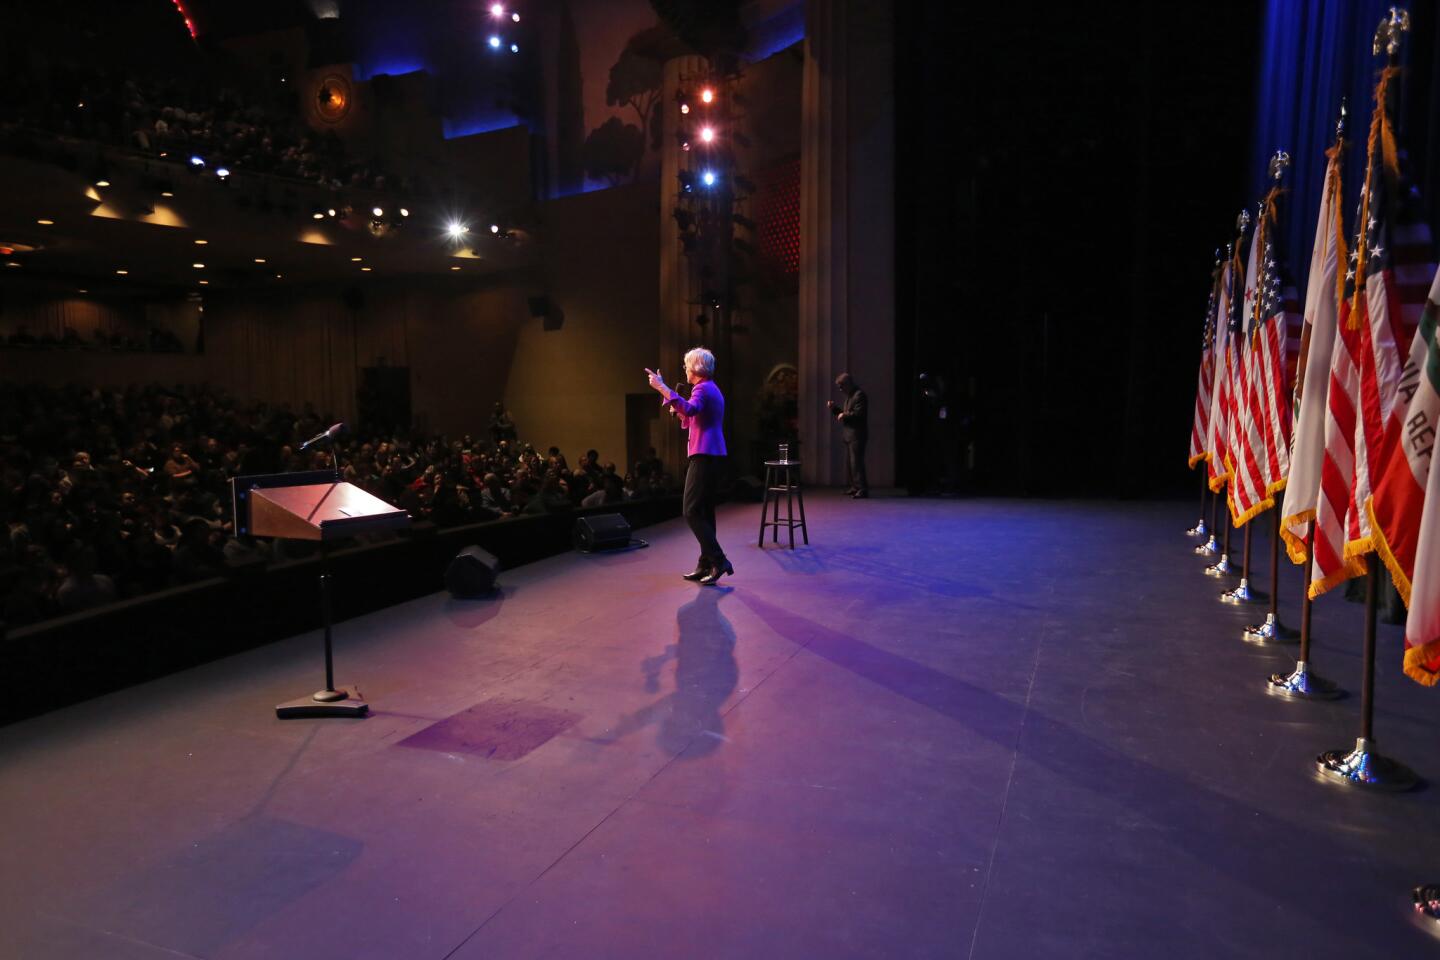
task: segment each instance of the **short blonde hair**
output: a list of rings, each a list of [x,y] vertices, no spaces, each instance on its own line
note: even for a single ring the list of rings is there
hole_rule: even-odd
[[[713,378],[715,366],[715,358],[712,352],[702,347],[697,347],[687,352],[684,356],[684,365],[687,372],[691,371],[707,378]]]

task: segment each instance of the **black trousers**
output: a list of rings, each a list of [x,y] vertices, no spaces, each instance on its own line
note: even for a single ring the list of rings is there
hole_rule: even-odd
[[[848,438],[842,438],[846,449],[846,476],[847,488],[864,492],[868,492],[868,484],[865,465],[865,453],[868,437],[867,433],[858,433]]]
[[[715,504],[720,476],[725,457],[698,454],[689,458],[682,501],[682,513],[700,547],[699,563],[716,567],[725,562],[726,557],[718,542],[716,533]]]

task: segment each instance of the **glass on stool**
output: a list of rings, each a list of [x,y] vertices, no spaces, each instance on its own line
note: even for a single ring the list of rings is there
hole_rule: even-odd
[[[789,443],[780,443],[778,446],[778,460],[783,463],[789,463]]]

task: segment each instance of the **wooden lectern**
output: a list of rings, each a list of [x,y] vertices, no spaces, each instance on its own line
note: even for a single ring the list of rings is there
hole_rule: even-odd
[[[344,690],[335,690],[333,676],[332,629],[328,545],[333,541],[361,534],[397,528],[409,524],[409,514],[338,478],[331,471],[312,471],[235,478],[231,481],[236,535],[266,536],[287,539],[315,541],[320,544],[320,598],[324,632],[325,688],[313,695],[276,706],[278,718],[325,716],[361,717],[368,713],[368,704]]]

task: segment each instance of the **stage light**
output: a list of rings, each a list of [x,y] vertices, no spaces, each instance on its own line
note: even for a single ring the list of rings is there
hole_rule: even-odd
[[[688,115],[690,111],[689,94],[682,89],[676,92],[675,97],[682,115]]]
[[[103,188],[111,186],[111,182],[104,176],[99,176],[94,182],[94,186],[98,188]]]
[[[718,179],[714,171],[706,169],[701,175],[701,182],[707,187],[713,187]]]
[[[383,208],[377,206],[372,208],[372,213],[375,218],[378,219],[382,218],[384,214]]]
[[[17,268],[22,265],[17,261],[11,261],[7,261],[6,264],[7,267],[12,267]]]
[[[446,228],[446,232],[451,240],[458,240],[469,232],[467,226],[457,221],[451,221]]]
[[[312,211],[312,219],[317,220],[321,220],[325,218],[325,212],[322,208],[317,208]]]
[[[488,39],[488,43],[491,48],[497,50],[501,47],[502,41],[498,35],[491,35]]]
[[[196,269],[205,269],[205,263],[195,262],[197,263],[192,263],[192,267]]]
[[[330,217],[334,218],[337,214],[337,210],[332,207],[326,209],[326,214]]]
[[[491,5],[490,10],[491,15],[497,19],[503,17],[505,12],[504,4],[496,3]]]
[[[690,107],[688,102],[682,102],[680,106],[680,111],[682,115],[688,115],[690,112]]]
[[[190,166],[196,168],[202,168],[206,165],[204,159],[198,155],[192,155],[189,159]]]
[[[222,166],[215,169],[215,175],[222,180],[226,179],[231,174],[227,167]]]
[[[691,148],[691,144],[687,133],[681,132],[676,135],[677,141],[682,151],[689,151]]]
[[[694,175],[691,171],[685,170],[681,170],[677,174],[682,192],[687,193],[693,192],[694,184]]]
[[[257,264],[264,264],[268,261],[264,258],[254,258],[254,262]]]
[[[195,239],[194,242],[197,245],[207,245],[209,240],[202,239]]]
[[[351,262],[357,262],[355,263],[361,262],[364,258],[357,256],[350,258]]]
[[[116,269],[115,274],[121,276],[128,276],[129,271],[125,269]]]
[[[512,54],[519,54],[519,46],[515,43],[511,43],[510,48]]]
[[[700,98],[704,103],[708,104],[713,103],[715,96],[713,89],[706,87],[701,91]]]
[[[450,268],[451,271],[458,271],[462,268],[460,266],[452,265]]]
[[[36,221],[38,225],[47,226],[54,225],[55,221],[48,219],[39,219]]]
[[[497,224],[491,224],[489,229],[492,235],[499,235],[501,227]]]
[[[518,12],[514,12],[511,17],[512,21],[516,23],[520,22],[521,18],[520,14]]]
[[[197,282],[201,285],[208,285],[210,281],[202,279]]]
[[[173,191],[165,190],[161,190],[160,196],[164,198],[173,198],[174,196]]]
[[[399,213],[402,218],[407,218],[410,214],[408,208],[403,207],[399,208]]]
[[[700,129],[699,133],[701,141],[708,144],[714,142],[716,135],[714,128],[709,126],[705,126]]]
[[[372,268],[368,266],[364,266],[360,268],[362,272],[371,272]]]

